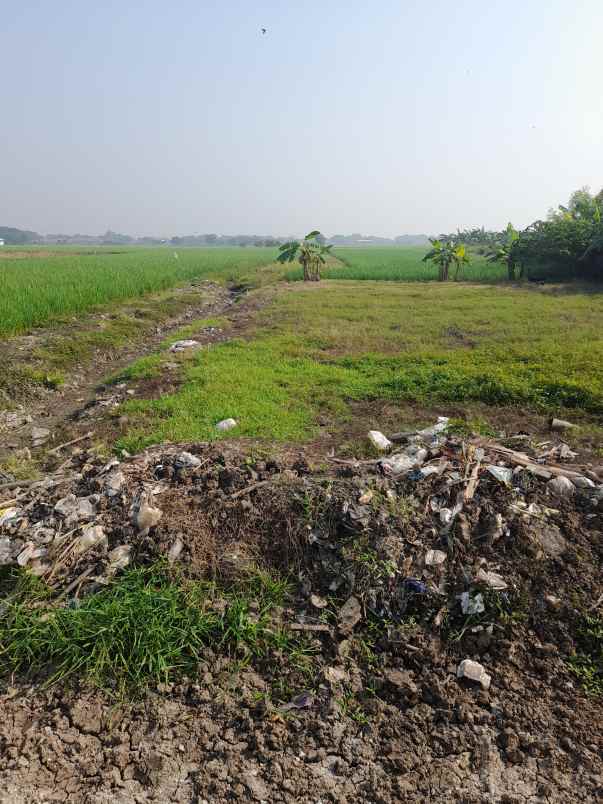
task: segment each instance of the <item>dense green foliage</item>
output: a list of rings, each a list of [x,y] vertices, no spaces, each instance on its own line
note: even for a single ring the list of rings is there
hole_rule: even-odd
[[[489,261],[507,265],[509,279],[523,278],[564,280],[577,278],[603,281],[603,190],[594,197],[586,187],[573,193],[567,205],[550,211],[547,220],[537,220],[521,232],[517,232],[510,222],[503,232],[489,232],[482,229],[466,230],[440,236],[440,240],[450,242],[456,245],[463,243],[477,247],[479,252],[487,254]]]
[[[129,299],[154,291],[162,290],[198,278],[242,282],[251,271],[270,264],[276,256],[275,250],[259,248],[249,249],[228,248],[220,249],[144,249],[132,248],[118,251],[98,248],[95,253],[82,253],[66,249],[47,256],[37,257],[34,249],[23,259],[1,259],[0,264],[0,335],[15,334],[66,316],[84,312],[96,306],[119,300]]]
[[[515,248],[515,255],[518,262],[526,266],[530,276],[549,278],[585,278],[595,280],[603,280],[603,227],[601,201],[590,194],[586,188],[574,193],[570,199],[568,206],[561,206],[550,213],[547,221],[537,221],[521,233]]]

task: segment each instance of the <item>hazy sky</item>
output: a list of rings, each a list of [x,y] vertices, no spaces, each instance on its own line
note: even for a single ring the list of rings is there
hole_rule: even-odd
[[[51,232],[98,233],[110,228],[132,234],[239,233],[289,234],[317,227],[327,234],[357,232],[387,235],[446,231],[467,226],[527,225],[580,186],[603,187],[603,2],[596,0],[461,0],[274,2],[176,0],[172,1],[3,0],[0,36],[0,224]]]

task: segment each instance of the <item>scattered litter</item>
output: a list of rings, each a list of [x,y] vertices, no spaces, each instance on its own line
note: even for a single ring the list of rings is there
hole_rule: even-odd
[[[569,478],[562,476],[558,476],[553,478],[547,482],[547,491],[554,496],[558,498],[571,497],[575,494],[575,486]]]
[[[343,668],[337,667],[331,666],[333,667],[325,667],[323,673],[325,678],[329,683],[334,685],[339,684],[348,680],[348,674]]]
[[[96,547],[101,547],[105,552],[108,546],[106,535],[102,526],[98,525],[92,525],[85,528],[82,534],[76,541],[74,551],[76,555],[82,555],[88,551]]]
[[[114,497],[120,495],[125,483],[125,477],[122,471],[116,469],[115,471],[111,471],[106,477],[102,486],[104,493],[109,497]]]
[[[423,582],[415,578],[406,578],[403,583],[406,590],[412,593],[419,594],[425,594],[427,590],[426,584]]]
[[[22,510],[17,507],[13,506],[13,507],[4,508],[0,508],[0,527],[1,527],[7,524],[12,520],[16,519],[20,514]]]
[[[473,615],[483,613],[485,610],[485,606],[482,594],[478,592],[473,598],[467,590],[460,595],[461,610],[464,615]]]
[[[548,523],[549,524],[538,524],[533,527],[534,537],[546,555],[552,558],[557,558],[567,551],[567,542],[556,525]]]
[[[464,678],[480,684],[484,690],[488,690],[491,683],[491,676],[486,672],[484,667],[479,663],[469,659],[464,659],[459,665],[457,669],[457,678]]]
[[[359,496],[358,501],[361,505],[367,504],[372,500],[374,496],[374,491],[370,490]]]
[[[568,421],[555,418],[551,418],[549,422],[549,427],[551,431],[562,431],[574,428],[578,426]]]
[[[512,480],[513,474],[512,468],[505,467],[494,465],[489,465],[485,467],[488,472],[494,477],[501,482],[506,484],[510,484]]]
[[[475,577],[475,582],[479,584],[483,584],[496,591],[501,591],[507,589],[508,585],[500,575],[494,572],[486,571],[482,568],[480,568]]]
[[[432,549],[427,552],[425,559],[425,563],[427,566],[440,565],[444,563],[447,558],[447,554],[440,550]]]
[[[438,435],[444,432],[447,428],[449,424],[449,418],[445,417],[439,416],[436,424],[429,428],[424,429],[417,432],[417,435],[428,439]]]
[[[177,537],[168,552],[168,562],[173,565],[179,558],[181,554],[184,547],[184,543],[180,537]]]
[[[597,486],[593,481],[586,477],[582,476],[572,476],[572,482],[577,488],[582,489],[593,489]]]
[[[160,520],[163,512],[158,508],[151,505],[147,494],[143,492],[133,504],[132,519],[133,523],[139,531],[141,536],[145,536],[149,533],[150,529],[156,526]]]
[[[108,553],[109,564],[109,570],[113,573],[123,569],[128,566],[131,560],[132,545],[119,545]]]
[[[379,464],[386,474],[397,476],[411,471],[415,465],[415,461],[404,453],[389,456],[380,460]]]
[[[390,449],[394,444],[384,435],[380,431],[374,430],[368,431],[368,438],[372,445],[379,450],[386,451]]]
[[[311,707],[314,703],[314,695],[309,692],[304,692],[294,697],[290,702],[289,702],[279,707],[281,711],[288,711],[294,709],[301,709]]]
[[[179,340],[173,343],[170,348],[170,352],[180,352],[200,346],[199,342],[193,339],[182,339],[184,340]]]
[[[199,468],[202,463],[200,459],[194,455],[188,452],[181,452],[176,457],[174,463],[175,467],[179,469],[192,469]]]
[[[316,608],[323,609],[328,605],[328,601],[325,598],[315,594],[312,594],[310,598],[311,604]]]
[[[237,427],[238,423],[234,418],[228,418],[221,421],[216,424],[216,429],[221,432],[225,432]]]

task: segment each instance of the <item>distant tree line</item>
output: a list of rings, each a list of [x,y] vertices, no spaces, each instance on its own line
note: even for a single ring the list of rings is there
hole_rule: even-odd
[[[22,230],[16,228],[0,226],[0,239],[4,240],[5,244],[10,245],[23,245],[38,242],[41,237],[38,233],[32,231]]]

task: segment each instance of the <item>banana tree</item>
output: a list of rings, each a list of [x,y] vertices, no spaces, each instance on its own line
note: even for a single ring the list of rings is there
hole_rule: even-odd
[[[423,261],[430,261],[438,266],[438,277],[439,281],[447,281],[449,277],[450,268],[453,264],[456,268],[455,277],[457,281],[462,265],[470,262],[465,246],[461,244],[456,245],[453,241],[444,241],[437,239],[430,239],[432,247],[430,251],[424,256]]]
[[[516,278],[516,269],[519,263],[516,247],[520,239],[520,235],[510,222],[509,222],[501,240],[495,244],[489,251],[487,255],[488,262],[495,263],[499,262],[507,265],[508,279],[513,282]],[[523,268],[520,273],[523,277]]]
[[[326,263],[326,257],[330,252],[332,246],[325,246],[320,232],[316,230],[306,235],[302,241],[291,241],[280,246],[277,261],[283,263],[298,261],[302,265],[304,281],[320,281],[320,267]]]

